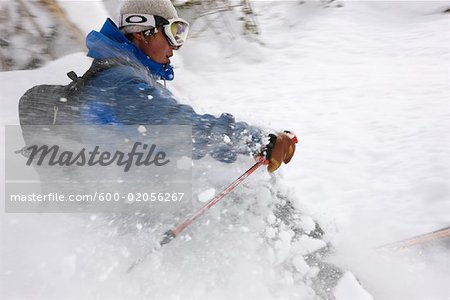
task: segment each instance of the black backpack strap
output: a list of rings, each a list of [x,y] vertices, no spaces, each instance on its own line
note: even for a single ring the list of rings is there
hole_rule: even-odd
[[[94,60],[91,65],[89,69],[80,77],[73,71],[68,72],[67,75],[72,81],[67,87],[69,93],[76,92],[80,91],[84,86],[86,82],[96,75],[101,72],[109,69],[115,66],[122,65],[125,63],[121,61],[113,60]],[[124,62],[128,64],[130,63]]]
[[[77,106],[81,102],[79,102],[82,91],[87,81],[93,77],[97,74],[120,64],[116,61],[111,62],[107,60],[94,60],[89,69],[80,77],[73,71],[68,72],[67,75],[72,81],[65,87],[65,99],[55,99],[53,106],[53,124],[56,124],[58,113],[60,106],[68,104],[72,106]]]

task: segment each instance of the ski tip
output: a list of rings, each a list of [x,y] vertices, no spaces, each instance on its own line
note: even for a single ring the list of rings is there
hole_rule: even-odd
[[[161,247],[162,246],[168,243],[173,240],[176,236],[175,232],[173,230],[169,230],[165,232],[160,242]]]

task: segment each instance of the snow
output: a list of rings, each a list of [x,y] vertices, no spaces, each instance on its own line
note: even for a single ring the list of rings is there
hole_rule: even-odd
[[[61,274],[62,278],[67,279],[71,279],[69,278],[73,277],[76,272],[76,260],[77,256],[74,254],[70,254],[66,256],[65,256],[62,261],[61,264]]]
[[[275,248],[277,249],[277,263],[281,263],[286,260],[290,253],[291,245],[291,236],[288,232],[284,231],[281,231],[279,235],[279,240],[277,240],[275,244]]]
[[[147,128],[145,126],[141,125],[139,125],[137,129],[138,132],[142,134],[146,133],[147,132]]]
[[[303,256],[299,255],[293,261],[294,266],[299,273],[305,276],[310,269],[310,268],[307,264],[303,258]]]
[[[306,233],[309,233],[315,229],[315,223],[313,219],[311,217],[307,216],[303,216],[299,222]]]
[[[183,66],[177,73],[174,85],[199,111],[219,113],[225,109],[240,119],[269,128],[293,130],[299,138],[297,154],[289,165],[280,170],[284,180],[294,187],[299,200],[296,204],[319,221],[336,250],[334,262],[352,271],[365,283],[370,282],[370,292],[378,299],[404,299],[415,295],[419,299],[448,297],[449,261],[444,259],[441,266],[427,262],[428,280],[408,272],[410,261],[397,260],[394,267],[386,264],[384,255],[370,255],[371,248],[444,227],[450,224],[449,197],[449,84],[450,40],[448,15],[440,14],[447,5],[443,2],[420,2],[406,1],[384,2],[344,2],[341,9],[323,9],[310,2],[305,5],[284,1],[273,3],[259,3],[254,6],[262,15],[259,19],[265,48],[254,44],[246,45],[232,39],[216,42],[206,33],[181,49]],[[409,283],[408,288],[398,283],[401,277]],[[380,276],[372,276],[375,269]]]
[[[199,194],[198,195],[198,200],[201,202],[207,202],[211,200],[215,195],[216,194],[216,190],[213,188],[211,188],[204,191]]]
[[[267,216],[267,220],[269,224],[274,224],[276,222],[276,218],[273,213],[271,213]]]
[[[360,287],[355,277],[350,273],[345,273],[339,282],[335,290],[334,294],[337,300],[373,300],[373,297],[366,291]]]
[[[64,85],[70,83],[70,80],[66,73],[72,70],[76,72],[80,77],[88,69],[92,61],[87,57],[85,53],[75,53],[52,62],[42,68],[36,70],[4,72],[0,73],[2,83],[14,82],[14,84],[2,84],[2,92],[1,96],[2,110],[1,118],[2,124],[19,124],[19,122],[17,110],[18,100],[26,91],[28,89],[35,85],[44,84],[59,84]]]
[[[265,234],[267,238],[271,239],[275,237],[276,235],[276,231],[275,229],[271,227],[267,227],[265,231]]]
[[[314,1],[301,5],[296,1],[260,2],[254,3],[262,33],[259,42],[250,42],[239,36],[214,33],[227,27],[218,21],[189,41],[173,58],[177,78],[167,86],[185,103],[193,105],[197,112],[218,114],[228,111],[238,119],[272,130],[292,130],[300,138],[296,154],[290,164],[277,171],[277,184],[282,183],[303,215],[298,220],[305,233],[296,241],[290,228],[274,227],[280,223],[273,213],[262,208],[272,195],[260,185],[274,179],[261,170],[250,177],[245,185],[211,210],[177,241],[150,256],[145,264],[128,275],[122,274],[128,263],[141,256],[154,241],[154,235],[173,225],[174,221],[161,218],[160,226],[150,226],[152,220],[141,218],[125,229],[99,215],[83,216],[24,214],[1,214],[2,254],[2,279],[5,298],[60,297],[65,294],[75,298],[240,299],[314,299],[314,292],[301,277],[315,278],[320,272],[318,267],[308,265],[305,256],[332,245],[334,254],[330,261],[347,271],[340,279],[334,291],[335,299],[447,299],[449,274],[448,245],[399,251],[373,250],[379,246],[450,225],[449,203],[450,155],[449,96],[450,16],[438,13],[448,6],[445,2],[418,2],[412,1],[374,2],[341,1],[343,7],[337,8],[332,5],[325,9]],[[65,74],[72,69],[81,74],[89,67],[90,61],[82,52],[55,61],[38,70],[1,72],[0,117],[2,124],[18,124],[17,100],[31,86],[39,84],[66,84],[70,81]],[[212,198],[221,186],[245,171],[251,162],[243,159],[230,168],[211,161],[201,162],[213,166],[198,180],[196,208]],[[101,3],[93,1],[74,2],[60,1],[73,19],[77,20],[85,33],[100,28],[106,15]],[[326,232],[325,241],[307,235],[315,229],[315,219]],[[290,262],[298,273],[287,272],[281,265]],[[193,34],[205,25],[198,19],[192,30]],[[4,148],[1,148],[1,163],[4,169]],[[274,244],[274,248],[260,246],[265,242]],[[180,212],[177,221],[187,214]]]
[[[189,170],[189,169],[192,165],[192,160],[189,158],[185,156],[182,156],[177,162],[177,168],[181,170]]]
[[[304,235],[302,235],[299,240],[298,243],[298,248],[299,246],[298,252],[305,255],[308,254],[312,253],[326,246],[326,244],[324,241],[317,239]]]

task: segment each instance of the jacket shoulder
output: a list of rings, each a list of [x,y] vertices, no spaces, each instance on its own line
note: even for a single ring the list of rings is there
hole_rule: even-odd
[[[135,67],[127,65],[117,65],[101,72],[94,77],[91,83],[93,85],[99,84],[104,85],[117,86],[121,84],[134,84],[144,82],[153,85],[156,83],[145,71]]]

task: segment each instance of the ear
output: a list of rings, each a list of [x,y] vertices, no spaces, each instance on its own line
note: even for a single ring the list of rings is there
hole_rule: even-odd
[[[131,33],[131,37],[133,41],[137,41],[141,42],[144,41],[145,38],[142,32],[133,32],[135,33]]]

